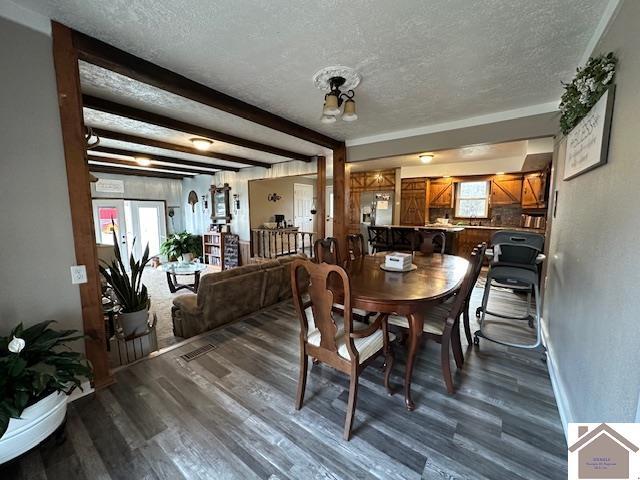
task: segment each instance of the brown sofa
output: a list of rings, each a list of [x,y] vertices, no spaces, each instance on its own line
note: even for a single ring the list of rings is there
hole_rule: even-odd
[[[225,271],[204,275],[200,280],[197,294],[189,294],[176,297],[173,301],[172,313],[173,329],[176,336],[187,338],[207,331],[284,300],[292,296],[290,281],[290,265],[294,258],[302,258],[298,256],[290,256],[262,263],[248,265]]]

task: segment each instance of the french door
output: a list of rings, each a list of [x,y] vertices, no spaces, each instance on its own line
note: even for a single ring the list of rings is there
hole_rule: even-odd
[[[112,231],[115,230],[117,239],[120,243],[121,256],[126,259],[132,251],[136,259],[141,258],[145,247],[148,243],[150,256],[159,254],[161,244],[166,238],[166,226],[165,203],[161,201],[146,201],[113,199],[93,199],[94,223],[97,243],[113,245],[113,238]],[[125,265],[129,264],[125,261]]]

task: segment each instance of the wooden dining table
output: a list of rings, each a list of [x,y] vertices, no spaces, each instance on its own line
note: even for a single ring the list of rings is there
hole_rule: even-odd
[[[409,324],[408,350],[404,388],[405,403],[408,410],[415,410],[415,405],[411,396],[411,380],[416,356],[420,348],[424,322],[423,311],[433,304],[439,303],[454,294],[460,287],[469,264],[467,260],[461,257],[444,254],[416,255],[412,262],[419,268],[405,273],[384,271],[379,266],[385,262],[384,252],[376,255],[361,257],[350,262],[347,267],[351,284],[351,307],[387,315],[392,314],[406,316]]]

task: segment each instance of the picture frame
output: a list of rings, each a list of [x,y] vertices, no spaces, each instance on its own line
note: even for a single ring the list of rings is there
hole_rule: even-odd
[[[607,163],[610,133],[615,93],[615,85],[611,85],[587,114],[571,131],[567,136],[567,148],[565,158],[563,181],[567,181]]]

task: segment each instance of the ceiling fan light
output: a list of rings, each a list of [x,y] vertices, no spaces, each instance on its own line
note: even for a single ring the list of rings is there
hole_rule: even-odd
[[[430,154],[421,154],[423,155],[419,155],[420,160],[423,164],[427,164],[431,162],[433,160],[434,156]]]
[[[135,157],[136,162],[141,166],[150,166],[152,162],[151,161],[149,158],[145,157]]]
[[[321,118],[321,123],[326,124],[331,124],[336,122],[336,117],[332,115],[329,115],[323,114]]]
[[[351,122],[357,120],[358,116],[356,112],[356,108],[355,101],[351,99],[345,101],[344,107],[344,111],[342,117],[343,121]]]
[[[340,114],[339,104],[337,95],[333,94],[334,93],[330,93],[325,96],[325,101],[323,109],[323,115],[335,116]]]
[[[208,151],[211,146],[213,142],[211,140],[203,138],[192,138],[190,140],[194,147],[198,150],[203,151]]]

